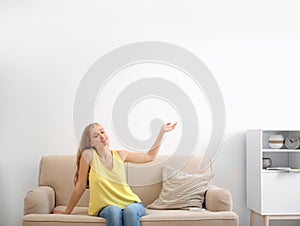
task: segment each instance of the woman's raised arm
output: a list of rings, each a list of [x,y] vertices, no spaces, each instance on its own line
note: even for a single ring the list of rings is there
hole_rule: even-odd
[[[126,150],[122,150],[118,151],[118,153],[124,162],[137,163],[145,163],[153,161],[156,157],[160,148],[163,137],[165,133],[170,131],[174,130],[177,124],[177,122],[172,125],[171,124],[171,123],[164,124],[161,128],[159,133],[154,143],[148,152],[144,153],[135,152],[131,152]]]

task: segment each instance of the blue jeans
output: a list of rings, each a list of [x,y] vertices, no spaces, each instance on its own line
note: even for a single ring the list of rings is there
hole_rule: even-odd
[[[123,209],[123,210],[120,208],[116,206],[108,206],[104,208],[99,212],[98,216],[106,219],[106,226],[140,226],[140,220],[139,218],[145,215],[145,209],[142,203],[132,203],[134,204],[130,204]]]

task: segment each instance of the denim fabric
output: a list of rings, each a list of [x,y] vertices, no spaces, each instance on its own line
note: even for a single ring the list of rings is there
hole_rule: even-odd
[[[98,216],[106,219],[106,226],[140,226],[140,222],[139,218],[145,215],[145,209],[142,203],[134,203],[129,205],[122,210],[122,209],[116,206],[108,206],[104,208],[99,212]]]

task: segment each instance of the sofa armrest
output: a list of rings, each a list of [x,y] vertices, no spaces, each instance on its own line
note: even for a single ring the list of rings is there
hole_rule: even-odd
[[[31,213],[44,214],[48,214],[53,210],[55,203],[55,194],[54,189],[48,186],[40,186],[35,189],[27,192],[24,199],[24,215],[31,214]]]
[[[212,211],[232,211],[232,197],[230,191],[227,189],[222,188],[215,186],[210,186],[206,193],[205,202],[205,206],[207,210]]]

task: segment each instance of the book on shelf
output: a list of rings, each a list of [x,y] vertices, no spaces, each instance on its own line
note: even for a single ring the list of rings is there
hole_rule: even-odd
[[[300,173],[300,169],[296,168],[286,167],[268,167],[267,170],[271,170],[283,172],[289,172],[296,173]]]

